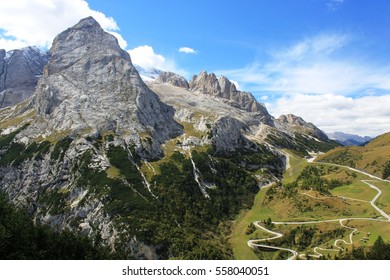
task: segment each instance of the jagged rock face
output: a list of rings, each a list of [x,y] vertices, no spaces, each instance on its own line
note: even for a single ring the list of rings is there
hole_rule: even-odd
[[[160,82],[165,83],[171,84],[171,85],[184,88],[187,89],[189,88],[189,85],[186,79],[183,77],[175,73],[171,72],[162,72],[159,76],[157,80]]]
[[[229,117],[222,117],[214,124],[213,129],[213,144],[215,149],[217,153],[225,153],[229,154],[238,150],[246,150],[254,147],[255,145],[243,136],[243,132],[250,129],[244,124],[236,119]]]
[[[88,132],[98,132],[110,130],[118,134],[129,132],[132,142],[139,142],[138,134],[144,132],[150,134],[156,142],[151,149],[161,156],[157,145],[181,133],[181,127],[173,120],[174,110],[161,102],[157,96],[145,85],[135,68],[132,64],[128,53],[120,48],[115,37],[105,32],[95,20],[91,17],[82,20],[77,24],[58,35],[54,40],[51,50],[52,55],[49,62],[45,68],[43,76],[38,85],[32,105],[40,116],[45,120],[46,130],[55,130],[60,131],[69,130],[82,135]]]
[[[327,141],[329,140],[326,134],[314,125],[305,121],[300,117],[296,116],[292,114],[288,114],[286,115],[282,115],[277,119],[274,121],[275,127],[285,132],[290,132],[306,133],[319,139],[320,140]]]
[[[26,99],[32,95],[39,79],[42,75],[43,69],[47,63],[49,58],[49,54],[34,47],[27,47],[27,48],[5,52],[5,50],[0,50],[0,108],[10,106],[20,102]]]
[[[269,116],[268,112],[264,106],[258,102],[256,100],[251,93],[237,90],[235,85],[229,81],[226,77],[222,76],[218,80],[214,73],[209,74],[203,70],[199,75],[195,75],[192,79],[189,84],[190,90],[195,91],[199,91],[203,93],[215,96],[221,98],[225,100],[232,106],[249,112],[260,113],[265,116]]]
[[[350,146],[361,145],[371,140],[371,137],[367,136],[362,137],[362,136],[351,134],[340,132],[335,132],[331,133],[327,133],[328,138],[334,140],[341,144],[345,146]]]

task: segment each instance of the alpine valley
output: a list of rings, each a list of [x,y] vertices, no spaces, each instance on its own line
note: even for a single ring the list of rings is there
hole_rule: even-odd
[[[341,198],[354,183],[364,192],[362,175],[343,169],[342,164],[352,156],[358,166],[377,175],[390,175],[382,170],[389,161],[385,157],[376,162],[371,156],[366,163],[358,154],[371,148],[356,147],[347,151],[341,148],[321,156],[330,164],[308,163],[305,159],[340,146],[315,126],[294,115],[271,116],[263,104],[257,102],[251,93],[238,90],[228,78],[203,71],[189,81],[175,73],[156,71],[147,79],[145,69],[134,66],[128,53],[120,48],[115,37],[105,32],[93,17],[88,17],[58,35],[47,53],[31,47],[10,52],[0,51],[0,161],[0,189],[12,206],[27,212],[34,226],[47,226],[56,233],[66,232],[88,238],[93,246],[105,248],[116,257],[134,259],[192,259],[287,258],[296,253],[263,251],[249,240],[269,238],[273,232],[260,229],[267,224],[276,231],[283,226],[273,224],[272,220],[291,221],[347,218],[355,215],[373,218],[379,211],[356,201],[371,199],[358,197],[343,204]],[[276,244],[270,251],[278,251],[275,246],[295,248],[291,251],[308,251],[321,244],[349,236],[350,231],[330,223],[326,227],[319,223],[312,226],[296,225],[281,230],[295,241]],[[8,237],[12,230],[1,224],[0,235],[3,253],[15,246]],[[13,258],[41,258],[37,255],[26,253]],[[310,241],[299,243],[305,234],[311,236]],[[73,255],[69,258],[88,258],[88,256]],[[249,217],[257,209],[262,213]],[[383,180],[381,188],[389,188]],[[340,161],[339,153],[346,160]],[[62,255],[52,258],[68,258]]]

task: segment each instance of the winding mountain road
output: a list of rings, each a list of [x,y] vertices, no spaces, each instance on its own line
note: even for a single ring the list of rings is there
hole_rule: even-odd
[[[379,212],[383,216],[380,218],[344,218],[325,220],[295,222],[282,221],[284,222],[271,222],[276,225],[296,225],[315,224],[331,222],[339,222],[342,227],[352,230],[349,236],[349,241],[345,241],[344,239],[339,239],[335,240],[333,247],[338,249],[326,249],[319,247],[315,247],[313,250],[315,254],[307,255],[318,259],[324,255],[317,250],[328,251],[338,251],[344,249],[337,244],[342,243],[349,245],[353,244],[353,236],[358,229],[344,225],[344,222],[356,220],[364,220],[386,222],[390,222],[390,215],[385,212],[376,205],[375,203],[382,193],[382,191],[376,186],[372,184],[372,180],[360,180],[373,189],[377,191],[377,195],[370,201],[359,200],[342,196],[340,198],[360,201],[369,202],[373,208]],[[257,221],[252,223],[258,228],[274,235],[273,237],[253,240],[249,240],[247,243],[250,248],[256,248],[254,247],[276,250],[281,250],[289,252],[293,255],[287,259],[292,260],[297,259],[298,255],[302,259],[307,259],[306,254],[298,254],[298,252],[292,249],[262,244],[260,243],[283,237],[283,234],[266,228],[264,226],[260,225],[261,221]],[[376,176],[360,170],[346,166],[329,163],[319,163],[322,164],[346,168],[362,174],[379,181],[390,182],[389,180],[385,180]],[[302,193],[315,199],[324,199],[315,197],[307,193]],[[308,159],[308,163],[313,163],[313,159]],[[289,156],[286,152],[286,156],[289,157]]]

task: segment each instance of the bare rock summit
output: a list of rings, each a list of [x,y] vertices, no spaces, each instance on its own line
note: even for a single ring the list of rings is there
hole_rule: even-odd
[[[171,85],[184,88],[187,89],[189,88],[189,84],[187,80],[183,77],[175,73],[171,72],[162,72],[157,79],[159,82],[171,84]]]
[[[166,140],[179,135],[182,131],[181,126],[173,120],[174,112],[173,108],[161,102],[159,98],[145,85],[131,61],[129,54],[120,48],[116,38],[103,30],[95,19],[89,17],[61,33],[54,39],[51,51],[52,55],[39,82],[35,95],[30,105],[44,121],[43,123],[45,134],[49,134],[55,131],[70,131],[74,134],[83,136],[89,133],[112,131],[119,135],[128,135],[128,141],[141,146],[140,134],[148,134],[153,140],[151,150],[160,155],[159,145]],[[35,128],[41,133],[43,128],[37,124]],[[34,129],[32,125],[29,130]]]
[[[236,86],[230,81],[226,77],[222,76],[218,79],[214,73],[209,74],[205,71],[203,71],[198,75],[194,75],[192,79],[189,84],[190,90],[195,91],[201,92],[205,94],[210,95],[224,99],[228,103],[232,106],[243,110],[248,112],[259,113],[265,116],[270,116],[264,105],[256,101],[254,97],[251,93],[237,90]]]

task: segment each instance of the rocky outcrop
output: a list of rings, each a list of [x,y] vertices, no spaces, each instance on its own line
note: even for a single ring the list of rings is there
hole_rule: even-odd
[[[218,97],[225,100],[232,106],[244,110],[248,112],[259,113],[265,116],[269,116],[268,112],[265,107],[265,106],[256,101],[256,100],[252,94],[248,92],[238,91],[233,83],[223,76],[218,79],[214,73],[208,74],[205,70],[198,75],[193,76],[192,80],[190,81],[189,86],[190,90],[195,91],[202,92],[202,93]]]
[[[51,50],[52,55],[37,86],[37,90],[30,105],[44,121],[30,126],[26,131],[24,135],[34,135],[34,132],[48,135],[54,131],[69,131],[74,134],[81,135],[105,131],[113,131],[119,134],[130,132],[128,141],[133,143],[137,146],[139,151],[143,150],[139,134],[146,133],[150,135],[152,140],[147,156],[154,158],[162,156],[162,152],[159,145],[166,140],[179,135],[182,131],[181,126],[173,120],[174,109],[161,102],[157,96],[145,85],[135,68],[132,64],[128,53],[120,48],[115,37],[105,32],[94,19],[90,17],[82,20],[77,24],[61,33],[54,39]]]
[[[159,76],[157,80],[160,82],[165,83],[171,84],[171,85],[184,88],[187,89],[189,88],[189,84],[185,78],[175,73],[171,72],[162,72]]]
[[[304,121],[301,117],[296,116],[292,114],[283,115],[279,116],[279,118],[274,121],[275,127],[280,130],[287,133],[297,133],[306,134],[314,137],[320,140],[327,141],[329,140],[326,134],[318,128],[313,124],[309,122]]]
[[[35,47],[29,47],[22,49],[14,50],[7,52],[4,50],[0,50],[0,108],[10,106],[20,102],[26,99],[32,95],[39,79],[42,75],[43,69],[47,63],[49,58],[49,54],[40,50]]]
[[[244,131],[249,130],[249,128],[243,123],[234,118],[228,117],[221,117],[213,126],[212,131],[213,141],[213,145],[217,153],[230,154],[236,151],[248,150],[255,147],[255,144],[250,141],[243,135]]]

